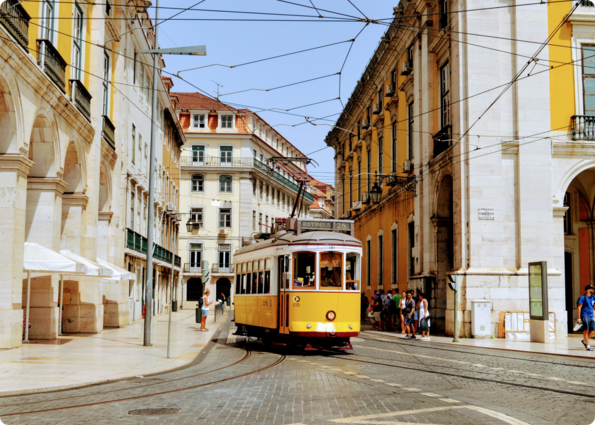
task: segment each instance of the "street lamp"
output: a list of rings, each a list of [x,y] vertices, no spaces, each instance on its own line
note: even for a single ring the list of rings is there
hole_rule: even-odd
[[[159,0],[156,0],[155,11],[155,23],[154,28],[155,32],[154,49],[140,51],[140,53],[153,54],[153,67],[152,110],[152,119],[150,149],[149,190],[148,210],[149,214],[147,222],[147,270],[146,303],[148,310],[145,316],[143,346],[151,346],[151,330],[153,287],[153,253],[154,237],[153,233],[154,219],[154,210],[152,206],[154,205],[155,185],[155,161],[157,126],[157,88],[160,76],[159,71],[159,54],[166,54],[191,55],[206,55],[206,46],[197,46],[177,48],[159,49],[158,37],[159,35]]]
[[[370,196],[373,203],[374,204],[379,204],[382,194],[382,190],[376,181],[370,191]]]
[[[194,223],[189,220],[186,224],[186,228],[188,233],[192,233],[194,227]]]

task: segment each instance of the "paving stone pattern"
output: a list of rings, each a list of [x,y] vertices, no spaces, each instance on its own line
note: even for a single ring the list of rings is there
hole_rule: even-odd
[[[419,341],[411,342],[365,334],[355,340],[353,352],[298,354],[269,349],[256,342],[238,341],[237,346],[225,345],[225,338],[211,343],[199,360],[187,369],[146,378],[59,392],[0,398],[0,418],[6,425],[21,424],[264,424],[341,424],[354,423],[395,424],[410,423],[433,424],[590,424],[595,417],[595,388],[591,360],[570,359],[547,355],[535,355],[484,349],[451,347]],[[181,409],[175,414],[149,416],[129,414],[130,410],[161,409]],[[275,366],[254,374],[247,374],[271,365],[280,360],[284,360]],[[23,412],[57,409],[48,412],[18,415]],[[251,347],[249,356],[245,358],[247,344]],[[198,388],[186,388],[209,383]]]

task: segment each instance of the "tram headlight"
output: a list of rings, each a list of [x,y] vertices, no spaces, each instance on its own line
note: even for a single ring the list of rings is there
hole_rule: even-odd
[[[336,317],[336,313],[335,312],[331,310],[332,311],[328,311],[326,315],[327,320],[332,321],[334,321]]]
[[[311,324],[307,324],[307,329],[311,329],[312,325]]]

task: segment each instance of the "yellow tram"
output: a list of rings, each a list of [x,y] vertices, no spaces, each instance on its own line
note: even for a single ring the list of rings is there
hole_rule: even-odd
[[[262,338],[265,342],[285,346],[289,345],[306,350],[331,349],[351,349],[349,338],[360,334],[360,283],[362,248],[361,242],[353,237],[353,221],[338,220],[277,219],[276,231],[268,240],[252,241],[235,252],[234,259],[236,270],[235,307],[235,321],[241,333]]]

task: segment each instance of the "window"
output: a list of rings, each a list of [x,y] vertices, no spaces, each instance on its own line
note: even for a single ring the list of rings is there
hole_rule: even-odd
[[[198,244],[190,243],[190,259],[189,257],[190,264],[190,272],[192,273],[201,272],[202,256],[202,244]]]
[[[282,197],[282,204],[284,210],[285,208],[286,203],[285,199],[285,195],[283,192]]]
[[[232,165],[233,151],[233,147],[231,146],[221,146],[220,149],[220,159],[221,165]]]
[[[361,156],[358,160],[358,168],[357,175],[358,173],[357,180],[357,200],[360,201],[361,201]]]
[[[262,124],[259,124],[259,137],[263,138],[262,137],[263,129]]]
[[[192,165],[204,165],[205,147],[203,146],[192,146]]]
[[[252,122],[252,132],[254,133],[256,130],[256,121],[253,117]]]
[[[450,74],[449,65],[447,62],[441,69],[440,73],[441,85],[441,124],[443,128],[451,124],[450,107]]]
[[[320,289],[331,290],[341,290],[343,287],[343,254],[338,252],[322,252],[320,255]]]
[[[277,205],[280,206],[281,204],[281,197],[280,190],[277,189]]]
[[[103,75],[103,80],[102,84],[103,88],[102,98],[103,104],[102,111],[103,115],[108,116],[109,96],[110,66],[110,59],[107,53],[104,51]]]
[[[571,221],[570,199],[570,194],[566,191],[564,198],[564,207],[568,208],[566,211],[564,218],[564,235],[568,235],[572,234]]]
[[[384,135],[380,134],[378,140],[378,171],[379,175],[383,175],[384,173],[383,160],[383,136]]]
[[[583,74],[584,96],[584,115],[595,116],[595,46],[583,46]]]
[[[414,158],[413,143],[414,120],[414,102],[408,105],[408,159],[411,160]]]
[[[53,39],[54,31],[53,33],[54,13],[54,0],[44,0],[42,6],[41,34],[41,39],[46,39],[53,43]]]
[[[74,10],[74,32],[72,40],[73,40],[72,67],[72,79],[81,80],[82,49],[83,25],[83,15],[82,11],[77,3],[75,1]]]
[[[144,85],[144,68],[142,64],[140,64],[139,69],[139,85],[141,89],[141,92]]]
[[[229,208],[223,208],[219,210],[219,227],[222,228],[231,228],[231,209]]]
[[[205,128],[205,115],[199,114],[201,115],[196,114],[198,115],[193,115],[193,128]]]
[[[411,68],[413,67],[414,46],[413,44],[412,44],[408,49],[408,62]]]
[[[350,290],[359,291],[360,287],[360,283],[358,255],[355,253],[348,253],[346,256],[346,290]]]
[[[134,231],[135,229],[134,223],[135,219],[135,194],[131,190],[130,214],[130,226],[129,224],[130,229]]]
[[[252,230],[255,231],[256,231],[256,211],[253,211],[252,218]]]
[[[396,92],[397,88],[397,71],[395,68],[391,73],[391,79],[392,91],[395,92]],[[395,95],[396,97],[396,94]]]
[[[133,164],[135,163],[136,151],[136,141],[135,143],[136,135],[136,128],[134,124],[132,124],[132,154],[131,159]]]
[[[368,150],[367,153],[367,188],[368,194],[371,190],[371,177],[372,165],[371,154],[371,150]]]
[[[218,246],[219,256],[219,269],[226,269],[223,271],[226,271],[230,269],[231,265],[231,245],[227,244],[221,244]]]
[[[220,176],[219,180],[220,184],[220,192],[223,193],[231,193],[232,191],[232,177],[230,176]]]
[[[266,199],[265,197],[267,203],[268,201],[269,203],[269,186],[267,183],[265,186]]]
[[[371,121],[371,108],[368,106],[366,110],[366,118],[368,122],[369,125]]]
[[[367,250],[366,254],[367,258],[367,287],[371,288],[371,240],[367,240],[366,245]]]
[[[267,128],[265,131],[265,142],[268,141],[269,137],[269,131]]]
[[[445,28],[448,24],[448,15],[449,11],[448,4],[448,0],[441,0],[440,3],[440,13],[439,20],[438,25],[439,23],[439,29]]]
[[[383,235],[379,235],[378,238],[378,288],[384,287],[383,274],[383,264],[384,266],[383,257]]]
[[[410,222],[409,224],[408,222],[409,250],[409,276],[413,276],[415,272],[415,266],[414,261],[413,250],[415,246],[414,226],[414,222]]]
[[[264,155],[262,154],[260,154],[260,162],[263,163],[264,163]]]
[[[233,128],[233,115],[224,115],[221,117],[222,123],[222,128],[226,128],[229,129]]]
[[[259,221],[258,226],[259,232],[262,232],[262,213],[259,213]]]
[[[359,123],[357,126],[357,135],[358,141],[361,140],[361,126]]]
[[[379,111],[382,111],[383,107],[383,92],[382,87],[378,90],[377,95],[377,100]]]
[[[398,232],[396,228],[391,231],[391,272],[392,270],[391,283],[392,287],[397,287],[398,267],[397,269],[398,263]]]
[[[193,175],[192,178],[192,192],[203,192],[204,190],[204,176],[202,175]]]
[[[268,231],[270,230],[269,223],[269,217],[267,214],[265,217],[265,225],[266,229],[264,230]]]
[[[257,180],[255,179],[252,180],[253,190],[253,196],[256,196],[257,184]]]
[[[398,163],[397,146],[397,123],[396,121],[392,123],[392,160],[391,169],[393,173],[397,172]]]
[[[262,199],[264,194],[264,185],[262,181],[259,182],[259,187],[260,199]]]
[[[133,60],[133,84],[136,84],[137,80],[137,69],[138,53],[135,48]]]
[[[293,289],[316,289],[316,254],[311,252],[301,252],[293,254]]]
[[[279,138],[276,138],[276,148],[278,151],[279,147]]]

